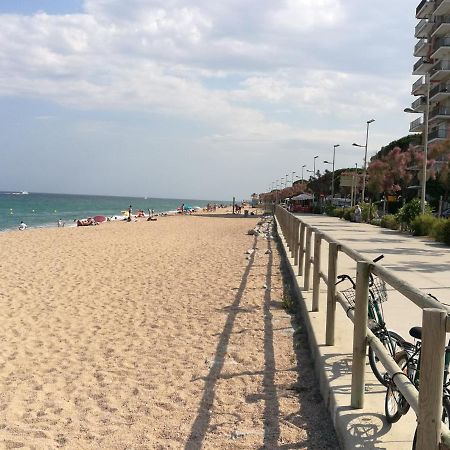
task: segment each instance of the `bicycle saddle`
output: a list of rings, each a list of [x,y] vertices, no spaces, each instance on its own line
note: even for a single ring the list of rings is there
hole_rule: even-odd
[[[409,333],[413,338],[421,340],[422,332],[422,327],[418,326],[414,327],[412,327],[409,332]]]

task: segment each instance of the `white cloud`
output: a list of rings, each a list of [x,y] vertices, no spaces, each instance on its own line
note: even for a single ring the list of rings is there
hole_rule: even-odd
[[[31,16],[0,15],[0,95],[45,99],[75,109],[93,110],[142,111],[195,120],[209,129],[204,140],[219,141],[294,141],[323,143],[336,138],[349,139],[362,115],[391,114],[404,108],[402,87],[409,92],[405,73],[385,78],[386,69],[382,64],[370,66],[367,56],[383,62],[384,53],[372,54],[383,47],[383,36],[393,32],[379,24],[378,34],[374,34],[374,23],[364,35],[364,25],[372,19],[356,0],[260,0],[212,2],[208,0],[86,0],[83,14],[61,15],[36,14]],[[358,38],[352,32],[353,24],[358,24]],[[376,9],[385,10],[381,4]]]

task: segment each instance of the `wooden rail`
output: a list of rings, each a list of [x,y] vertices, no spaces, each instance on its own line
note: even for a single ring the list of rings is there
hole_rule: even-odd
[[[312,311],[319,311],[320,280],[322,279],[327,287],[326,336],[326,345],[335,345],[335,318],[336,302],[340,303],[353,323],[353,351],[352,364],[351,407],[362,408],[364,404],[365,381],[364,376],[367,344],[372,347],[380,361],[391,376],[395,376],[396,385],[418,417],[416,450],[438,450],[441,442],[450,447],[450,432],[442,422],[442,390],[446,332],[450,331],[449,308],[398,277],[386,268],[374,263],[353,249],[341,243],[325,233],[310,225],[280,206],[276,206],[275,213],[276,221],[287,244],[295,266],[298,266],[298,275],[303,276],[304,290],[310,290],[311,266],[313,264],[312,303]],[[423,310],[421,361],[420,371],[421,379],[427,381],[421,383],[419,392],[406,376],[399,376],[402,372],[382,343],[367,327],[367,318],[369,279],[372,272]],[[339,252],[342,252],[357,262],[355,310],[350,309],[347,300],[335,289]],[[328,271],[326,275],[321,269],[321,248],[323,240],[329,243]],[[311,236],[314,232],[314,242]]]

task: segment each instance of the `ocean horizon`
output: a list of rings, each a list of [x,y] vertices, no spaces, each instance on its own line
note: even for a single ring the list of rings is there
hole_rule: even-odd
[[[158,213],[174,211],[183,203],[192,207],[205,207],[208,203],[229,204],[231,200],[208,200],[181,198],[172,199],[145,197],[121,196],[89,195],[69,194],[42,193],[11,191],[0,191],[0,231],[16,230],[22,220],[31,228],[46,227],[56,227],[58,220],[62,220],[66,226],[75,226],[76,220],[99,215],[103,215],[107,217],[120,216],[131,204],[134,211],[141,209],[145,212],[151,209]]]

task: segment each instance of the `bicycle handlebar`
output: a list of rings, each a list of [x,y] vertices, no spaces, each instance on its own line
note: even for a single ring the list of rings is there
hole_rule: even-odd
[[[352,284],[353,288],[356,288],[356,284],[355,281],[348,275],[346,274],[342,274],[337,276],[338,282],[337,280],[336,285],[341,284],[344,280],[348,279]],[[381,255],[380,255],[371,261],[375,263],[376,263],[385,257],[382,253]],[[369,285],[372,286],[374,282],[373,277],[374,276],[370,273],[369,275],[370,279]]]

